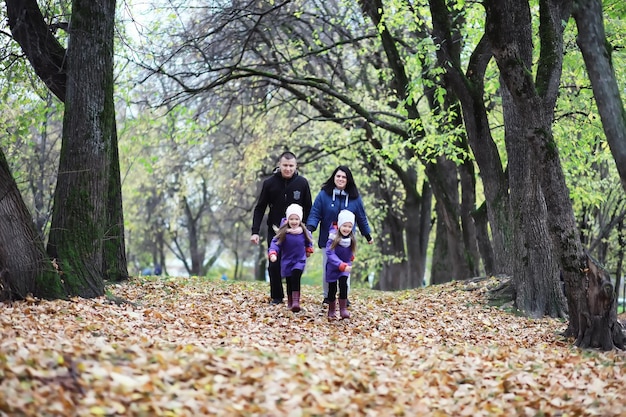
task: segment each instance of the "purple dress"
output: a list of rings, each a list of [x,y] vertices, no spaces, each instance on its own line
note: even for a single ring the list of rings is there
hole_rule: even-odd
[[[354,255],[350,246],[346,247],[342,246],[339,243],[333,250],[331,247],[335,234],[339,232],[335,229],[333,233],[332,226],[326,246],[327,261],[325,278],[326,282],[337,282],[342,275],[347,277],[351,274],[345,271],[345,267],[352,264],[354,259]]]
[[[306,233],[311,237],[310,231],[304,229],[302,234],[295,234],[287,233],[283,242],[279,244],[276,236],[272,240],[268,251],[268,255],[274,253],[280,255],[281,277],[291,277],[293,270],[304,270],[306,264],[307,252],[312,253],[313,251],[312,239],[307,240],[304,233]]]

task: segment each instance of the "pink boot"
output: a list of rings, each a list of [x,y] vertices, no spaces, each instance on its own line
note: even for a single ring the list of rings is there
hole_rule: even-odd
[[[337,319],[336,314],[336,301],[334,300],[329,300],[328,309],[328,320],[335,320]]]
[[[292,300],[291,309],[292,312],[298,312],[301,310],[300,307],[300,292],[298,291],[293,291],[291,296]]]
[[[350,318],[350,314],[348,310],[347,309],[347,299],[339,299],[339,301],[340,315],[342,319],[346,319]]]
[[[287,295],[287,307],[288,309],[292,309],[293,305],[293,293],[289,292]]]

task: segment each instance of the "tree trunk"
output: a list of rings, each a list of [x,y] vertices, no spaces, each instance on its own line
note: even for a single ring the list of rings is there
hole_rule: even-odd
[[[620,89],[617,83],[614,70],[611,61],[611,52],[610,47],[607,43],[604,30],[602,4],[602,0],[575,0],[572,12],[578,28],[577,44],[581,50],[589,76],[607,140],[616,164],[616,167],[621,179],[622,186],[626,191],[626,114],[620,95]]]
[[[408,266],[411,276],[411,282],[409,288],[417,288],[424,285],[424,281],[426,269],[427,250],[428,248],[431,229],[432,205],[432,190],[428,182],[424,181],[421,194],[416,194],[413,199],[407,198],[406,205],[412,208],[413,213],[419,213],[418,218],[410,217],[406,226],[406,242],[408,259],[409,263]]]
[[[467,159],[458,167],[461,187],[461,195],[460,216],[468,270],[471,278],[480,275],[480,254],[478,244],[477,228],[472,215],[476,208],[476,174],[475,176],[473,161]],[[465,142],[464,146],[465,150],[469,152],[469,148]]]
[[[483,267],[487,276],[493,275],[497,272],[495,268],[494,253],[489,236],[486,202],[473,212],[473,216],[477,231],[477,238],[479,249],[483,263]]]
[[[127,263],[125,241],[123,208],[121,191],[122,189],[118,145],[117,130],[114,122],[110,151],[111,151],[109,171],[108,203],[107,208],[107,227],[105,233],[103,257],[103,270],[105,279],[113,282],[117,282],[125,280],[129,278]],[[164,268],[164,263],[159,264]]]
[[[69,293],[87,298],[104,295],[103,266],[104,240],[109,223],[107,213],[107,198],[109,194],[111,159],[115,133],[115,112],[113,98],[113,37],[115,9],[115,0],[94,1],[89,0],[73,0],[72,17],[69,31],[70,38],[67,55],[69,84],[67,88],[61,156],[48,249],[48,253],[60,263]]]
[[[560,285],[558,260],[555,255],[548,227],[548,218],[546,204],[538,171],[534,164],[526,137],[519,134],[520,129],[511,126],[523,124],[523,119],[528,121],[528,117],[520,117],[514,122],[512,115],[505,114],[507,134],[514,137],[507,139],[507,151],[509,155],[509,170],[514,238],[514,271],[513,282],[515,290],[517,308],[534,317],[549,315],[555,317],[563,317],[565,306]]]
[[[0,150],[0,301],[5,301],[24,298],[29,294],[39,297],[52,299],[65,297],[60,276],[54,273],[53,267],[45,252],[44,244],[36,230],[29,212],[20,194],[16,183],[12,176],[4,155]]]
[[[68,51],[57,41],[44,20],[35,0],[16,1],[12,0],[6,2],[9,21],[13,35],[20,44],[36,72],[49,88],[65,105],[63,140],[48,251],[64,275],[64,281],[70,295],[95,296],[103,294],[103,277],[116,281],[128,277],[124,240],[121,188],[113,96],[113,45],[115,0],[94,3],[78,0],[73,2]]]
[[[615,292],[608,273],[598,265],[587,254],[587,265],[584,291],[585,297],[580,298],[581,306],[578,321],[579,325],[575,345],[584,348],[599,348],[606,351],[616,348],[625,349],[626,337],[622,327],[617,318],[617,310]]]
[[[401,233],[396,232],[404,230],[404,222],[388,210],[382,223],[382,227],[381,236],[383,237],[381,245],[381,253],[383,256],[383,263],[379,280],[379,289],[385,291],[391,291],[409,288],[411,274],[408,268],[408,263],[405,252],[404,240]],[[397,231],[392,234],[392,230]]]
[[[418,190],[418,179],[417,172],[414,167],[402,168],[396,161],[387,161],[378,163],[373,159],[363,163],[371,176],[378,179],[376,187],[372,186],[370,190],[376,197],[374,201],[380,204],[381,212],[385,213],[381,222],[382,228],[380,235],[380,249],[383,256],[382,265],[377,287],[384,290],[397,290],[422,287],[426,266],[426,254],[430,229],[430,222],[432,193],[429,185],[426,181],[422,186],[423,193],[420,197]],[[398,190],[389,189],[386,179],[387,168],[393,171],[401,181],[402,189]],[[366,136],[371,144],[379,150],[383,146],[373,138],[373,130],[366,125]],[[401,192],[404,196],[403,213],[393,208],[397,203],[397,196]]]
[[[543,61],[539,66],[536,85],[532,78],[532,29],[530,9],[528,3],[496,0],[486,2],[487,18],[487,33],[492,43],[494,55],[501,73],[506,145],[509,158],[509,181],[514,239],[514,271],[513,275],[517,307],[532,316],[537,317],[545,315],[563,316],[565,307],[560,289],[559,258],[561,251],[557,249],[557,235],[551,235],[555,226],[553,217],[548,218],[549,204],[556,204],[552,195],[547,196],[552,200],[546,203],[546,194],[556,190],[545,186],[550,183],[555,186],[560,181],[545,177],[556,172],[546,159],[554,156],[545,153],[546,136],[551,136],[551,125],[562,57],[558,56],[559,44],[562,48],[562,32],[556,32],[547,23],[552,15],[543,3],[541,35],[551,34],[550,43],[545,39],[541,49]]]
[[[458,182],[456,164],[443,157],[439,157],[436,164],[428,164],[426,169],[436,200],[437,226],[431,273],[431,284],[438,284],[454,280],[467,279],[473,275],[469,267],[467,253],[460,222],[460,205],[458,191],[459,187]]]

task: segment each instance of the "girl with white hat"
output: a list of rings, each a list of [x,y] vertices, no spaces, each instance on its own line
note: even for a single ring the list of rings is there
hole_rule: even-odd
[[[313,238],[303,222],[303,207],[297,204],[290,204],[286,210],[286,215],[276,233],[270,244],[268,252],[268,257],[270,262],[276,262],[280,257],[280,262],[281,276],[286,279],[287,289],[288,308],[295,312],[300,312],[300,283],[303,271],[305,267],[307,258],[313,251]]]
[[[355,214],[348,210],[341,210],[338,215],[337,224],[332,226],[328,236],[328,240],[326,246],[326,255],[327,259],[325,275],[325,279],[329,286],[328,295],[328,320],[336,320],[336,301],[337,289],[339,289],[339,303],[340,317],[345,320],[351,316],[347,309],[348,287],[348,281],[356,251],[356,240],[354,232]]]

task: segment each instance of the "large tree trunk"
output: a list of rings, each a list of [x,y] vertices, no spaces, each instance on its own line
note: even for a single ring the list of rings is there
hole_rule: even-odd
[[[523,124],[528,122],[528,114],[514,112],[505,112],[505,124],[507,128],[507,151],[509,155],[509,178],[514,237],[514,271],[513,282],[515,290],[517,308],[534,317],[541,317],[547,315],[558,317],[564,317],[565,304],[560,287],[558,260],[553,249],[553,242],[550,235],[546,202],[541,186],[540,173],[536,166],[536,161],[531,154],[527,136],[523,134]]]
[[[546,132],[551,138],[551,126],[555,95],[554,81],[558,87],[561,59],[557,51],[541,66],[537,77],[538,85],[532,80],[532,26],[529,5],[523,2],[493,0],[486,2],[487,16],[487,31],[501,75],[507,153],[509,157],[509,182],[514,238],[514,268],[513,279],[516,292],[516,303],[518,308],[535,317],[544,315],[563,316],[565,307],[560,288],[559,260],[560,251],[555,251],[556,241],[552,239],[553,225],[549,221],[547,204],[554,204],[554,200],[546,203],[546,193],[555,191],[545,187],[546,182],[551,180],[544,177],[555,173],[547,168],[545,158],[552,156],[544,153]],[[544,25],[548,18],[547,2],[542,3],[542,36],[552,29]],[[542,54],[558,49],[555,44],[542,44]],[[553,43],[562,43],[562,37],[551,31]]]
[[[500,69],[504,87],[503,92],[507,149],[510,158],[509,171],[512,207],[519,210],[515,220],[515,248],[522,260],[515,273],[518,304],[521,297],[518,291],[526,289],[518,274],[529,274],[530,284],[546,293],[539,295],[533,295],[535,314],[541,313],[543,302],[543,314],[566,316],[561,292],[557,290],[559,268],[565,283],[569,320],[567,335],[577,335],[576,345],[583,347],[598,347],[605,349],[624,346],[624,336],[616,317],[613,290],[609,279],[590,263],[585,267],[581,243],[551,127],[560,78],[563,50],[563,22],[568,19],[570,2],[544,0],[540,2],[540,25],[539,30],[541,47],[536,80],[531,77],[532,42],[530,10],[527,4],[509,1],[492,0],[487,2],[487,25],[494,47],[494,55]],[[539,262],[545,269],[537,269],[533,262]],[[552,259],[558,260],[558,270],[553,265]],[[545,239],[549,232],[552,245]],[[532,276],[535,272],[544,276]],[[521,190],[529,190],[525,195]]]
[[[70,295],[95,296],[103,294],[103,277],[116,281],[128,277],[124,240],[122,202],[113,95],[113,43],[115,8],[115,0],[101,2],[73,1],[69,46],[68,52],[61,46],[45,23],[36,1],[32,0],[19,1],[11,0],[6,2],[8,16],[13,35],[24,51],[38,75],[55,95],[66,103],[62,151],[48,251],[53,256],[55,264],[61,269]]]
[[[55,273],[52,264],[46,254],[43,242],[36,230],[30,214],[20,194],[16,183],[12,176],[4,154],[0,150],[0,301],[4,301],[24,298],[30,293],[37,297],[54,299],[65,297],[60,276]]]
[[[620,95],[620,89],[617,83],[614,70],[611,61],[611,51],[606,39],[603,22],[602,2],[598,0],[576,0],[572,11],[578,28],[578,34],[577,43],[581,50],[589,76],[607,140],[615,161],[617,169],[621,179],[622,186],[626,191],[626,113]]]
[[[107,200],[109,194],[111,157],[115,134],[115,115],[113,97],[113,38],[115,7],[115,0],[92,1],[88,0],[73,0],[67,59],[69,82],[67,87],[62,149],[48,249],[50,256],[56,259],[65,275],[65,282],[71,294],[86,297],[100,296],[104,294],[103,268],[103,243],[108,225]]]

